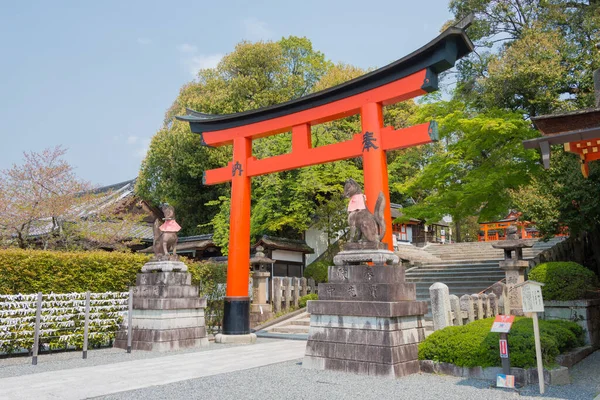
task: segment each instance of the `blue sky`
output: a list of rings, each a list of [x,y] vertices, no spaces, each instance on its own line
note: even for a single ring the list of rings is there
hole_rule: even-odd
[[[23,151],[40,151],[60,144],[68,149],[67,160],[73,165],[78,176],[100,186],[135,178],[151,137],[161,126],[165,112],[175,99],[181,86],[193,79],[195,71],[202,67],[212,67],[240,41],[276,40],[287,35],[307,36],[331,61],[349,63],[363,68],[380,67],[409,53],[435,37],[444,23],[451,18],[446,0],[315,1],[311,0],[295,1],[182,1],[172,2],[120,0],[87,1],[0,1],[0,133],[4,150],[0,159],[0,169],[8,168],[14,163],[20,163]]]

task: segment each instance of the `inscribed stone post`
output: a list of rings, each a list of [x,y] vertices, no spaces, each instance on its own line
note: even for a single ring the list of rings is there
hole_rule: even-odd
[[[464,295],[460,297],[460,304],[461,310],[466,312],[467,314],[468,322],[474,322],[475,320],[474,304],[471,296],[467,294]]]
[[[291,285],[293,290],[292,295],[292,302],[294,307],[297,308],[299,303],[299,280],[297,277],[293,277],[292,279],[291,277]]]
[[[274,312],[277,313],[281,311],[282,299],[282,278],[280,277],[273,277],[273,298]]]
[[[289,309],[291,305],[292,301],[292,289],[293,291],[292,278],[290,277],[286,277],[284,281],[285,283],[285,300],[284,298],[285,305],[285,309]]]
[[[494,316],[498,315],[498,299],[495,293],[490,293],[488,296],[488,298],[490,302],[490,306],[492,314],[492,316]]]
[[[482,297],[477,294],[472,294],[471,297],[473,298],[476,314],[475,318],[478,320],[484,318],[483,308]]]
[[[463,325],[463,319],[462,312],[460,306],[460,299],[455,295],[450,295],[450,302],[452,311],[454,315],[453,325],[455,325],[459,326]]]
[[[301,278],[300,279],[300,287],[301,287],[300,291],[300,295],[302,296],[306,296],[308,293],[307,283],[307,279],[303,277]]]
[[[451,309],[448,286],[440,282],[436,282],[429,288],[433,318],[434,330],[442,329],[448,326],[452,325]]]

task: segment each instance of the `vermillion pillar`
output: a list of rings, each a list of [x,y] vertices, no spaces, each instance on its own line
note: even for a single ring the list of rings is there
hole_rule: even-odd
[[[361,117],[363,140],[363,164],[364,184],[367,206],[371,212],[373,212],[377,198],[382,191],[386,202],[384,209],[384,219],[387,230],[381,242],[388,244],[388,249],[393,251],[392,230],[392,225],[389,190],[386,153],[383,148],[381,130],[383,127],[383,122],[382,105],[378,103],[367,103],[361,107]]]
[[[250,308],[250,300],[248,291],[249,281],[250,227],[251,186],[250,178],[247,174],[247,160],[251,156],[252,148],[250,138],[238,137],[233,142],[232,183],[230,213],[230,228],[228,262],[226,295],[224,307],[223,334],[228,335],[250,334],[249,316]]]

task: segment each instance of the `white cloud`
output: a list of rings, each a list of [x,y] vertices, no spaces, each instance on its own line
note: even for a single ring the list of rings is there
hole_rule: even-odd
[[[182,54],[181,63],[188,71],[191,75],[195,77],[200,69],[204,69],[215,68],[223,57],[223,54],[218,53],[214,54],[198,54],[198,47],[194,45],[185,43],[176,46],[178,51]]]
[[[199,49],[195,46],[187,43],[185,43],[177,45],[177,50],[181,52],[182,53],[189,54],[193,54],[197,52],[198,50]]]
[[[138,140],[139,138],[136,136],[129,136],[127,139],[127,144],[135,144]]]
[[[143,46],[151,44],[152,42],[149,38],[143,37],[139,37],[141,38],[137,38],[137,43]]]
[[[145,157],[149,147],[151,140],[150,138],[144,138],[140,140],[140,146],[138,146],[134,152],[134,155],[138,158],[142,159]]]
[[[211,55],[200,55],[194,56],[184,61],[188,68],[189,72],[195,77],[200,69],[204,69],[215,68],[221,60],[223,56],[222,54],[213,54]]]
[[[267,26],[265,22],[253,17],[251,17],[244,20],[243,24],[245,32],[244,37],[245,39],[254,40],[266,40],[272,38],[274,33]]]

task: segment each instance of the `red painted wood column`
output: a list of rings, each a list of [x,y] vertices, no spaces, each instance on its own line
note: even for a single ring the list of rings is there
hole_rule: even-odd
[[[365,193],[369,210],[373,212],[377,198],[382,191],[386,202],[384,210],[384,219],[386,226],[386,232],[381,241],[388,245],[388,249],[393,251],[392,230],[392,223],[389,190],[387,164],[386,154],[382,146],[382,140],[381,130],[383,127],[383,122],[382,105],[378,103],[367,103],[361,107],[361,119],[363,138],[363,168]]]
[[[230,227],[227,280],[223,326],[223,334],[250,334],[249,321],[249,297],[248,288],[249,282],[250,228],[251,183],[247,173],[247,162],[252,153],[252,143],[250,138],[238,137],[233,140],[233,161],[231,165],[232,183],[230,213]]]

